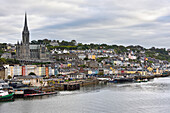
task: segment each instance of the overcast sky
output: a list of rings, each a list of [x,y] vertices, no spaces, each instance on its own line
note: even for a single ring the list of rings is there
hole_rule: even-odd
[[[1,7],[0,8],[0,43],[4,42],[15,43],[18,41],[21,41],[21,33],[23,29],[24,19],[24,14],[26,10],[28,18],[28,25],[30,32],[30,40],[35,40],[47,38],[53,40],[65,40],[69,41],[74,39],[78,42],[87,43],[102,43],[124,45],[124,46],[131,45],[140,45],[148,48],[153,46],[157,47],[161,47],[170,48],[170,0],[0,0]]]

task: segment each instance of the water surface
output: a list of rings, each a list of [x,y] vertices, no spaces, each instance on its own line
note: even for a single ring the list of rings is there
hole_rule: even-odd
[[[110,83],[106,85],[102,84],[96,86],[82,87],[80,90],[76,91],[62,91],[58,93],[60,94],[49,96],[37,97],[35,98],[17,99],[13,102],[10,102],[0,103],[0,113],[161,113],[169,113],[170,111],[170,78],[168,77],[166,78],[156,78],[153,80],[146,83],[134,83],[118,84],[114,84]]]

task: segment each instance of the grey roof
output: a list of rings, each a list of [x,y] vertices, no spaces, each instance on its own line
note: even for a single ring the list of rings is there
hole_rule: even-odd
[[[39,44],[41,45],[32,44],[28,47],[30,47],[30,49],[40,49],[40,47],[47,47],[45,45]]]
[[[0,83],[5,83],[5,81],[1,79],[0,78]]]

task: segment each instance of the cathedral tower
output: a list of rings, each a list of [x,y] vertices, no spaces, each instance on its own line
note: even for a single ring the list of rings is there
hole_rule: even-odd
[[[23,44],[29,44],[29,32],[27,24],[27,14],[25,12],[25,19],[24,28],[22,34],[22,40]]]
[[[30,59],[30,53],[29,40],[29,32],[27,24],[27,15],[25,12],[25,18],[24,27],[22,33],[22,43],[21,47],[22,45],[21,50],[21,55],[22,53],[21,57],[22,56],[21,58],[27,60],[25,59]]]
[[[21,43],[17,42],[16,47],[16,58],[21,61],[24,62],[33,61],[40,62],[44,61],[42,62],[49,62],[48,60],[50,59],[50,55],[46,47],[46,45],[30,44],[29,41],[30,40],[29,37],[30,33],[29,32],[27,20],[27,14],[25,13],[24,23],[24,27],[22,33],[22,39]]]

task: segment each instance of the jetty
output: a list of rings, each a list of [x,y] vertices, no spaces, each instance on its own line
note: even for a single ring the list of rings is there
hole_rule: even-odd
[[[155,75],[142,75],[144,76],[140,75],[131,76],[121,75],[112,77],[98,78],[97,79],[101,82],[105,83],[105,84],[109,82],[118,83],[131,82],[135,82],[140,80],[141,81],[147,81],[145,80],[149,81],[148,80],[160,77],[166,77],[170,76],[170,73],[163,73],[165,74],[161,74],[157,75],[159,74]]]
[[[99,81],[96,79],[91,79],[87,80],[79,80],[66,82],[60,83],[57,82],[52,86],[56,88],[54,89],[60,91],[65,90],[69,90],[67,91],[75,90],[79,90],[81,86],[82,87],[89,85],[98,84]]]

